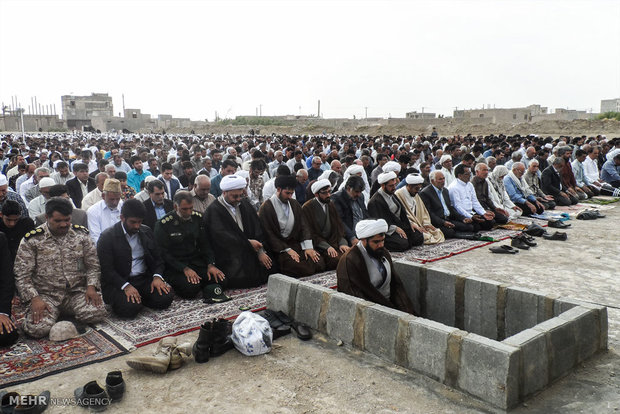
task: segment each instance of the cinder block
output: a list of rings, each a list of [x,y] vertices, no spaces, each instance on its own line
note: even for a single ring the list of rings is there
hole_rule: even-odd
[[[607,308],[603,306],[568,298],[563,297],[556,300],[554,304],[554,315],[557,316],[575,307],[580,306],[589,309],[595,310],[599,328],[599,349],[606,350],[608,347],[608,319]]]
[[[418,315],[423,316],[423,307],[421,306],[423,297],[423,287],[421,283],[422,272],[421,271],[421,266],[413,263],[402,260],[397,260],[393,262],[396,273],[399,275],[407,293],[407,295],[413,304],[415,312]]]
[[[396,357],[395,348],[399,325],[398,321],[400,317],[408,317],[409,315],[403,312],[380,305],[376,304],[366,309],[366,315],[364,337],[364,349],[381,358],[395,363]]]
[[[446,356],[449,336],[453,333],[459,330],[427,319],[418,318],[409,322],[410,343],[408,353],[408,362],[409,368],[424,374],[438,381],[445,382],[446,364]]]
[[[461,354],[459,374],[457,384],[459,388],[503,409],[507,409],[516,405],[519,400],[519,361],[520,353],[519,349],[475,334],[469,334],[463,340],[461,348]]]
[[[296,297],[297,293],[297,287],[300,282],[298,280],[291,277],[280,274],[273,274],[268,279],[267,302],[267,308],[277,311],[281,311],[289,315],[294,315]]]
[[[313,329],[318,330],[319,328],[319,320],[324,294],[333,295],[336,291],[306,282],[298,282],[295,306],[294,319],[298,321],[306,324]]]
[[[574,299],[564,297],[560,297],[555,300],[554,305],[554,317],[559,315],[564,312],[582,304],[583,303]]]
[[[340,340],[349,345],[353,344],[354,332],[354,324],[357,306],[369,307],[374,304],[365,300],[342,293],[335,293],[330,297],[329,308],[327,315],[327,335],[333,339]]]
[[[497,325],[497,301],[498,291],[501,285],[500,283],[485,279],[474,277],[468,277],[465,282],[464,297],[464,329],[469,332],[478,334],[491,339],[497,339],[498,326]]]
[[[544,333],[547,341],[547,349],[549,364],[549,382],[561,377],[571,370],[577,364],[577,346],[574,333],[573,320],[568,320],[556,317],[535,326],[533,329]]]
[[[426,281],[427,285],[426,294],[426,318],[454,327],[455,325],[455,291],[456,275],[448,273],[444,271],[428,268],[426,271]]]
[[[540,390],[544,389],[548,383],[548,368],[547,343],[546,338],[544,333],[534,329],[527,329],[503,341],[504,344],[516,347],[521,349],[521,387],[520,394],[521,398],[531,395]]]
[[[505,336],[509,337],[522,331],[533,327],[538,324],[538,316],[539,296],[544,298],[544,294],[528,289],[516,287],[508,287],[506,294],[505,323]]]
[[[599,350],[599,343],[600,339],[598,318],[594,309],[590,309],[580,306],[571,309],[559,315],[559,318],[573,322],[573,326],[577,349],[577,364],[587,359]]]

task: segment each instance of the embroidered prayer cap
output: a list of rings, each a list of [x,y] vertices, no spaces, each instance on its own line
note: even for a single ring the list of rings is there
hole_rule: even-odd
[[[331,182],[327,179],[320,179],[313,183],[311,187],[312,193],[315,194],[324,188],[329,187],[331,187]]]
[[[387,222],[383,219],[373,220],[375,219],[369,219],[365,220],[362,220],[357,223],[355,227],[356,234],[359,239],[363,239],[372,237],[378,234],[385,233],[388,231],[388,227]]]
[[[45,188],[53,186],[56,184],[54,180],[52,178],[48,177],[45,177],[41,179],[39,183],[39,188]]]
[[[147,176],[144,181],[145,181],[146,184],[150,183],[149,182],[157,180],[157,178],[155,176],[151,175],[152,176]]]
[[[228,191],[240,189],[244,189],[247,185],[247,181],[244,177],[237,175],[234,174],[223,177],[220,183],[220,187],[222,191]]]
[[[408,174],[406,178],[406,183],[410,185],[421,184],[423,184],[424,180],[424,178],[419,174]]]
[[[400,164],[394,161],[388,161],[382,168],[383,172],[388,172],[392,171],[397,173],[400,172],[401,168]]]
[[[103,192],[108,192],[121,193],[121,185],[119,179],[109,178],[105,180],[103,187]]]
[[[49,334],[49,339],[52,341],[64,341],[70,339],[75,338],[79,336],[76,326],[70,321],[61,321],[54,324],[51,328]]]
[[[380,174],[379,173],[378,180],[379,184],[383,184],[393,179],[396,179],[397,177],[396,173],[392,171],[384,173]]]

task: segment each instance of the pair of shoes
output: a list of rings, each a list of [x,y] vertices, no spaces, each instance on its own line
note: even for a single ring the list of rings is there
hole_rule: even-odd
[[[272,310],[267,309],[263,312],[263,316],[269,322],[274,334],[274,340],[278,337],[276,333],[280,327],[284,327],[284,329],[288,329],[288,334],[291,329],[295,331],[299,339],[304,340],[308,340],[312,338],[312,333],[309,327],[305,324],[295,321],[287,315],[281,311],[276,312]],[[277,326],[274,331],[273,326]]]
[[[534,241],[533,237],[525,235],[526,234],[520,234],[513,237],[511,242],[511,246],[514,247],[521,249],[526,250],[537,245],[538,244]]]
[[[16,392],[10,392],[2,391],[0,394],[0,398],[1,404],[0,409],[3,414],[7,413],[8,414],[19,413],[38,414],[44,412],[48,407],[51,395],[49,391],[44,391],[37,396],[33,395],[21,395]]]
[[[586,210],[578,214],[576,218],[580,220],[595,220],[599,218],[602,218],[600,213],[597,214],[596,212],[590,210]]]
[[[488,249],[493,253],[506,254],[517,254],[518,250],[513,248],[513,247],[507,245],[503,245],[501,246],[495,246]]]
[[[191,356],[191,344],[187,342],[181,344],[177,344],[177,337],[165,337],[159,341],[158,345],[153,355],[149,356],[141,356],[128,359],[127,364],[132,368],[139,370],[143,370],[162,374],[168,371],[180,368],[185,363],[182,355]]]
[[[547,240],[558,240],[563,241],[567,240],[567,234],[565,233],[556,231],[552,234],[546,233],[543,235],[543,238]]]
[[[565,223],[563,221],[559,220],[549,220],[548,222],[548,226],[552,228],[561,228],[559,229],[567,228],[571,226],[571,224]]]
[[[89,382],[82,387],[77,388],[74,392],[75,397],[78,404],[93,411],[98,412],[106,410],[108,406],[111,402],[117,402],[122,399],[125,391],[125,383],[121,371],[112,371],[107,374],[105,384],[106,388],[104,389],[94,380]]]
[[[273,340],[275,340],[283,336],[290,334],[291,330],[290,325],[286,324],[280,319],[275,311],[267,309],[258,314],[267,320],[272,330]]]
[[[223,354],[234,347],[232,340],[230,338],[232,331],[232,323],[225,319],[215,319],[211,322],[207,321],[201,325],[199,335],[197,340],[193,345],[192,350],[196,363],[203,363],[208,362],[209,358],[219,356]]]
[[[532,222],[524,231],[524,233],[529,234],[527,235],[541,237],[544,233],[545,232],[544,228],[537,224],[533,223]]]

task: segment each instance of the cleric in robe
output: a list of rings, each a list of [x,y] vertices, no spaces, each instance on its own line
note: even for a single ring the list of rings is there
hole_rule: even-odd
[[[396,273],[389,252],[384,248],[385,234],[388,230],[387,222],[381,218],[377,220],[361,220],[356,226],[355,230],[359,242],[343,255],[337,267],[337,277],[338,291],[376,303],[406,312],[415,314],[414,307],[407,294],[400,278]]]
[[[267,282],[268,270],[272,268],[272,262],[263,247],[263,236],[259,220],[255,209],[244,195],[247,182],[245,178],[234,174],[223,177],[220,183],[221,194],[205,211],[205,226],[211,246],[214,251],[215,265],[227,275],[223,282],[223,288],[243,288],[254,287]]]

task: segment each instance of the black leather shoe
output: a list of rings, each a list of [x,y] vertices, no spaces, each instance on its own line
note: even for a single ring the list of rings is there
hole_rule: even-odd
[[[516,237],[514,238],[513,238],[511,242],[511,246],[514,247],[521,249],[526,250],[530,248],[530,246],[524,242],[521,238]]]
[[[91,411],[98,412],[105,411],[110,402],[110,398],[104,389],[98,385],[97,381],[91,381],[82,387],[76,389],[74,392],[78,405],[89,408]]]
[[[524,231],[525,233],[531,236],[535,236],[539,237],[542,236],[545,231],[540,225],[533,223],[532,222]]]
[[[213,327],[213,334],[212,336],[213,340],[210,351],[210,356],[214,357],[219,356],[232,349],[234,345],[230,337],[232,333],[232,323],[225,319],[218,319],[213,321],[212,325]]]
[[[558,228],[562,229],[563,228],[567,228],[571,226],[571,224],[565,223],[563,221],[559,220],[549,220],[548,222],[548,226],[552,228]]]
[[[213,327],[212,322],[207,321],[201,325],[198,339],[194,344],[192,348],[192,352],[197,363],[203,363],[208,362],[213,341]]]
[[[112,371],[107,374],[106,381],[106,390],[111,400],[115,402],[120,401],[123,397],[125,390],[125,383],[121,371]]]
[[[16,392],[12,392],[3,391],[0,392],[1,408],[1,414],[11,414],[14,412],[14,408],[17,406],[20,396],[20,394]]]
[[[273,310],[265,309],[260,315],[266,319],[271,327],[273,336],[273,340],[291,333],[291,327],[283,322]]]
[[[558,240],[563,241],[567,240],[567,234],[562,232],[557,232],[557,231],[552,234],[549,234],[547,233],[543,235],[543,238],[547,240]]]
[[[534,237],[526,235],[527,234],[521,234],[520,236],[519,234],[519,239],[529,246],[532,247],[538,246],[537,245],[537,243],[535,241]]]

